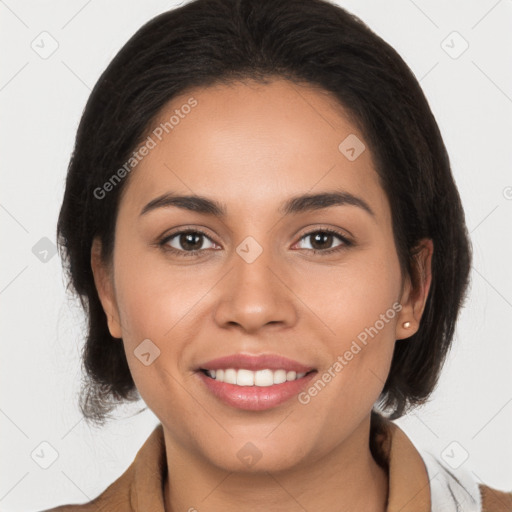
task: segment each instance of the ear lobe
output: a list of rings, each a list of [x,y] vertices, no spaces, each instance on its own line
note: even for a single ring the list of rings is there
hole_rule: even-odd
[[[119,316],[113,283],[113,277],[111,271],[101,257],[101,242],[98,237],[94,237],[91,249],[91,267],[97,292],[107,319],[108,327],[111,335],[115,338],[122,338],[122,334],[120,325]]]
[[[427,238],[421,240],[418,245],[414,255],[413,276],[408,276],[404,288],[401,299],[402,309],[398,318],[396,339],[401,339],[408,338],[417,331],[422,317],[428,296],[431,284],[432,272],[431,274],[432,258],[434,249],[432,239]],[[402,327],[404,322],[410,322],[411,326],[407,328]]]

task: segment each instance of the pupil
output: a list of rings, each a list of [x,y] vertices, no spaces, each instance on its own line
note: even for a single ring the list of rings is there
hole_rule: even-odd
[[[328,233],[318,232],[313,238],[313,242],[312,244],[313,248],[317,249],[319,247],[315,247],[315,243],[316,245],[319,240],[321,246],[321,244],[326,242],[331,242],[332,240],[333,235]],[[326,247],[320,247],[320,249],[324,248]]]
[[[189,233],[185,234],[182,234],[180,238],[180,242],[182,246],[182,247],[192,249],[190,250],[195,250],[200,249],[201,245],[201,241],[198,241],[202,235],[197,234],[193,233]],[[195,243],[192,241],[195,237],[196,240]]]

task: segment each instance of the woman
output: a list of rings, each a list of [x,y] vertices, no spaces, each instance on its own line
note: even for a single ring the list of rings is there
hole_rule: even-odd
[[[393,421],[427,399],[433,390],[450,344],[468,283],[471,251],[461,203],[439,129],[416,79],[398,54],[359,20],[335,5],[319,0],[197,0],[152,19],[131,38],[101,76],[92,93],[79,126],[58,224],[59,243],[72,283],[90,319],[84,361],[89,380],[80,404],[87,419],[101,423],[119,401],[142,399],[161,421],[124,474],[89,504],[64,506],[51,510],[224,511],[347,510],[420,512],[432,510],[503,511],[512,508],[512,494],[491,489],[419,452]]]

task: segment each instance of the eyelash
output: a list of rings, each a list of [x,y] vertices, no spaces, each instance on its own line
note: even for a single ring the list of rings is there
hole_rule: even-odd
[[[188,257],[195,256],[199,253],[206,249],[202,249],[191,251],[185,251],[176,249],[172,247],[165,247],[168,242],[177,236],[186,233],[200,234],[212,241],[210,237],[203,231],[197,228],[192,229],[186,229],[172,233],[171,235],[166,236],[156,244],[164,250],[182,257]],[[305,249],[315,254],[327,255],[338,252],[354,245],[354,243],[350,241],[338,231],[327,228],[322,228],[311,231],[302,235],[299,241],[307,237],[317,233],[326,233],[334,235],[344,243],[333,248],[325,250],[311,249]]]

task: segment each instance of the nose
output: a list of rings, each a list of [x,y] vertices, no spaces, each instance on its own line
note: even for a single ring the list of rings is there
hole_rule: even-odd
[[[216,323],[221,327],[237,326],[247,333],[254,333],[266,326],[271,326],[284,328],[293,326],[298,317],[297,310],[297,305],[299,301],[293,291],[293,285],[290,281],[290,272],[286,270],[286,265],[271,256],[271,250],[264,250],[252,261],[242,252],[234,254],[232,260],[233,266],[226,277],[220,282],[220,292],[217,306],[214,315]]]

